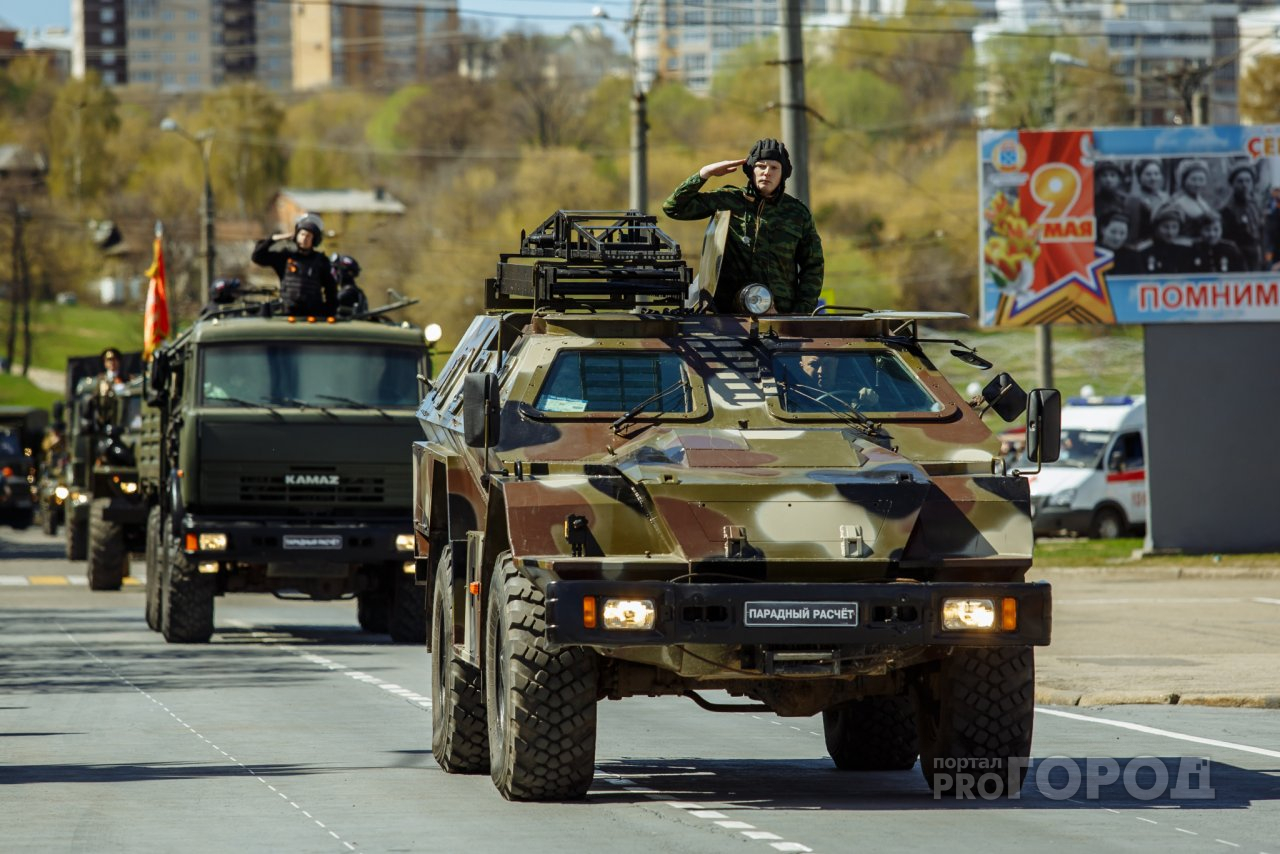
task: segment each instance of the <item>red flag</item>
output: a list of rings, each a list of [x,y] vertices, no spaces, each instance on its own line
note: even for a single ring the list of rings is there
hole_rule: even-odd
[[[153,352],[170,333],[169,313],[167,299],[165,273],[162,245],[162,228],[158,222],[154,244],[154,260],[147,272],[149,283],[144,316],[144,359],[149,361]]]

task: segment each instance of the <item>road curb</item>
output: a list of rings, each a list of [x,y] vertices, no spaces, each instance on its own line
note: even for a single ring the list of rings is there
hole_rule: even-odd
[[[1035,692],[1035,703],[1039,705],[1072,706],[1153,705],[1172,705],[1232,708],[1280,709],[1280,695],[1270,694],[1185,694],[1153,692],[1132,692],[1114,691],[1082,692],[1052,688],[1037,688]]]

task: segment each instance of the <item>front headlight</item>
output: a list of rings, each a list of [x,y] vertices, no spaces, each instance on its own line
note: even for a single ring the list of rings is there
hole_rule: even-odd
[[[396,535],[394,543],[397,551],[412,551],[415,547],[415,538],[413,534]]]
[[[990,599],[972,599],[951,598],[942,600],[942,629],[947,630],[973,630],[990,629],[995,625],[996,617],[995,602]]]
[[[1076,488],[1070,488],[1048,495],[1045,502],[1045,506],[1060,507],[1069,507],[1074,503],[1077,492]]]
[[[54,494],[58,501],[65,501],[70,494],[70,490],[66,486],[59,485],[54,490]]]
[[[120,481],[119,486],[122,493],[128,495],[132,495],[136,493],[139,487],[137,482],[125,481]]]
[[[204,551],[226,550],[227,545],[227,535],[224,533],[201,533],[198,537],[199,550]]]
[[[607,599],[603,605],[603,624],[605,629],[632,630],[651,630],[655,624],[656,611],[652,600]]]
[[[749,284],[739,292],[736,299],[738,307],[745,313],[758,316],[766,313],[773,307],[773,296],[769,288],[762,284]]]

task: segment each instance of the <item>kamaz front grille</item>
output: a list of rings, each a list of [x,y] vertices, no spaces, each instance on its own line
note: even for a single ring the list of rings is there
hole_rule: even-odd
[[[384,479],[375,477],[343,478],[335,485],[312,483],[302,483],[288,484],[281,476],[241,475],[239,479],[239,501],[257,503],[382,504],[386,499],[386,485]]]

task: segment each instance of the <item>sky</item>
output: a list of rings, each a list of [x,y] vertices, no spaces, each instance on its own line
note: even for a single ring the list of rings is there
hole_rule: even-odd
[[[477,21],[490,21],[496,31],[514,28],[559,32],[576,23],[589,23],[592,19],[592,9],[598,6],[616,20],[624,20],[629,14],[630,0],[458,0],[464,20],[469,17]],[[70,0],[0,0],[0,18],[16,29],[22,30],[37,27],[70,25]]]

